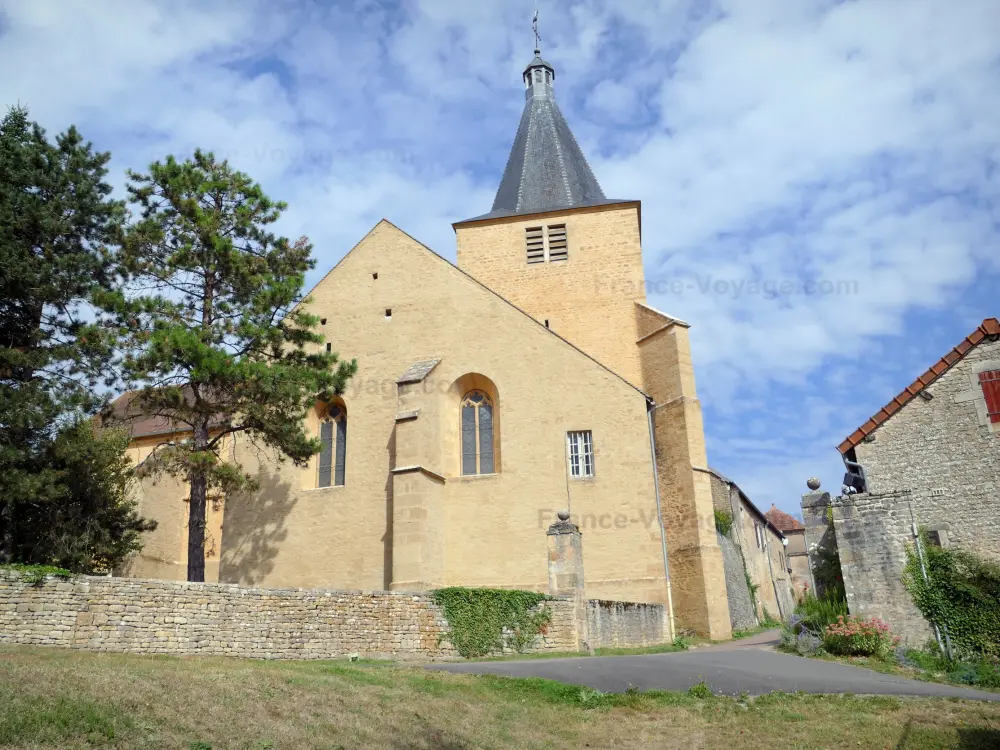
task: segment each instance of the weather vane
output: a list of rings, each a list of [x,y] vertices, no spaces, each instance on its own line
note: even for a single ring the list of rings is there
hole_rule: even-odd
[[[540,52],[540,42],[541,38],[538,32],[538,12],[537,8],[535,9],[532,25],[535,39],[535,48],[536,52]]]

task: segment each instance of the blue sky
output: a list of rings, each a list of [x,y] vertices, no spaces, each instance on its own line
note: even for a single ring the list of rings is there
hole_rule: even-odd
[[[704,408],[710,463],[742,485],[758,505],[795,511],[807,476],[818,475],[829,490],[839,487],[842,471],[835,445],[986,318],[1000,314],[1000,124],[1000,10],[994,0],[821,1],[789,0],[558,2],[539,2],[543,55],[557,67],[557,98],[607,195],[643,200],[643,239],[650,304],[691,322],[697,381]],[[451,222],[489,210],[523,104],[519,73],[532,55],[531,2],[162,2],[144,0],[42,3],[0,0],[0,104],[23,103],[52,134],[74,123],[100,149],[113,151],[112,180],[122,186],[125,168],[143,169],[151,160],[203,148],[227,157],[291,207],[281,227],[289,236],[309,235],[317,249],[316,280],[383,216],[450,259],[456,252]]]

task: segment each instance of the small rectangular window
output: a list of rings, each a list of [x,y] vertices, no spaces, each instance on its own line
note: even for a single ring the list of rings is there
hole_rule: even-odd
[[[988,416],[991,423],[1000,423],[1000,370],[983,372],[978,375],[980,385],[983,391],[987,407]]]
[[[543,263],[545,259],[543,232],[543,228],[540,226],[536,227],[530,227],[525,230],[526,241],[527,263],[530,264]]]
[[[567,433],[567,447],[570,475],[574,477],[593,477],[595,473],[594,468],[594,461],[592,435],[591,431],[573,431]]]
[[[547,226],[548,240],[548,257],[550,262],[566,261],[568,257],[566,224],[559,224]]]

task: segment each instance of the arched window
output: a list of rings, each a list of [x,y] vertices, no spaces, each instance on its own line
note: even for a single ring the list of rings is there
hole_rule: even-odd
[[[491,474],[495,472],[494,457],[494,423],[493,402],[485,392],[478,390],[472,390],[463,398],[461,406],[462,475]]]
[[[331,487],[331,478],[333,486],[343,486],[345,482],[345,469],[347,425],[346,408],[341,404],[335,403],[328,406],[320,420],[319,427],[319,435],[322,445],[319,457],[317,487]]]

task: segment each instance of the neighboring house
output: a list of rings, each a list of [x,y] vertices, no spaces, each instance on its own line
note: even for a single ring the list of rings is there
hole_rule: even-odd
[[[780,510],[772,503],[771,509],[764,514],[769,521],[782,532],[786,540],[785,551],[787,566],[794,598],[798,600],[807,592],[814,590],[805,538],[805,527],[803,523],[793,516]]]
[[[310,291],[310,312],[319,317],[333,350],[358,361],[359,369],[342,398],[314,406],[306,427],[323,441],[323,451],[304,469],[259,458],[245,440],[230,441],[232,455],[260,477],[262,490],[250,497],[219,498],[208,526],[217,551],[206,570],[212,580],[277,587],[419,590],[455,585],[547,589],[546,529],[559,509],[568,507],[583,529],[587,597],[657,603],[669,600],[663,552],[668,550],[675,615],[681,626],[722,639],[730,633],[723,559],[713,530],[691,519],[711,518],[713,501],[686,324],[645,304],[639,201],[606,199],[554,99],[554,68],[536,55],[524,72],[526,105],[491,212],[456,224],[457,266],[383,219]],[[183,579],[186,565],[186,488],[173,481],[143,483],[141,512],[159,522],[128,574]],[[170,436],[160,424],[133,429],[137,461]]]
[[[993,560],[1000,560],[1000,322],[994,317],[984,322],[838,446],[849,472],[844,480],[849,493],[833,499],[826,493],[814,492],[804,496],[802,504],[811,555],[819,548],[835,548],[839,557],[851,613],[885,618],[910,641],[921,642],[930,632],[901,581],[907,546],[913,543],[915,528],[927,528],[932,544],[957,546]],[[833,520],[832,530],[827,522],[828,507]]]
[[[762,620],[765,608],[771,616],[784,619],[792,613],[794,604],[785,548],[785,537],[781,530],[762,513],[737,484],[710,467],[714,509],[729,513],[733,520],[729,537],[741,554],[743,567],[756,588],[757,618]],[[727,583],[740,579],[740,572],[727,571]],[[735,597],[730,596],[730,610],[736,610],[742,606]],[[733,611],[730,616],[737,620],[737,613]],[[733,565],[727,556],[726,566]]]

